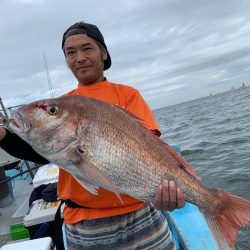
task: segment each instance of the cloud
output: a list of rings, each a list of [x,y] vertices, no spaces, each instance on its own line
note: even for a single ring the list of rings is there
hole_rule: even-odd
[[[5,100],[12,100],[20,96],[19,102],[42,97],[48,92],[48,85],[43,56],[45,52],[46,54],[53,90],[58,96],[76,85],[76,81],[67,68],[61,48],[61,40],[63,32],[73,23],[81,20],[96,24],[104,35],[113,63],[111,69],[105,72],[108,79],[114,82],[119,82],[131,85],[140,90],[152,108],[155,108],[197,98],[239,86],[249,79],[250,41],[250,2],[229,0],[215,1],[155,0],[156,1],[142,0],[121,1],[113,0],[102,1],[98,0],[74,1],[44,0],[35,1],[27,0],[9,0],[0,2],[0,13],[1,17],[0,30],[1,34],[0,47],[1,51],[0,72],[1,77],[0,82],[1,91],[0,96]]]

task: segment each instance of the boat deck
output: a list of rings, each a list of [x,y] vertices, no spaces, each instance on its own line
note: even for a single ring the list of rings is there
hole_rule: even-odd
[[[28,203],[29,197],[34,188],[32,184],[30,183],[30,179],[25,179],[27,180],[23,180],[12,182],[13,190],[13,199],[12,203],[7,206],[3,208],[0,208],[0,247],[7,243],[7,242],[11,241],[9,233],[10,231],[10,226],[11,224],[22,223],[23,221],[24,216],[28,210]]]

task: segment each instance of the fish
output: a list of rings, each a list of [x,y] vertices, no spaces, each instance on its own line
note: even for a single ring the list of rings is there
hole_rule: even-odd
[[[165,180],[173,180],[185,195],[185,200],[197,206],[205,217],[209,227],[220,250],[234,249],[237,236],[238,228],[250,225],[250,201],[223,190],[205,186],[199,178],[189,170],[192,166],[186,160],[169,145],[144,127],[144,121],[119,106],[84,96],[64,96],[58,98],[41,100],[23,105],[13,112],[10,124],[11,130],[32,146],[34,150],[51,162],[59,166],[70,174],[86,189],[93,194],[98,195],[98,188],[101,187],[116,194],[123,204],[120,194],[126,194],[144,202],[153,202],[157,188]]]

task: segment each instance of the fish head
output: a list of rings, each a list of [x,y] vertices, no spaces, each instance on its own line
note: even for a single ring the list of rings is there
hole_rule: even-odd
[[[72,98],[61,97],[53,99],[40,100],[29,104],[23,105],[13,112],[10,125],[11,130],[33,147],[36,151],[49,159],[48,155],[54,154],[61,151],[73,142],[77,140],[77,132],[79,120],[79,115],[77,115],[75,106],[71,104]]]

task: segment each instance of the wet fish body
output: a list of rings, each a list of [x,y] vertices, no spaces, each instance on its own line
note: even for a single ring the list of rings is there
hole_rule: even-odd
[[[79,96],[67,96],[59,98],[38,101],[21,107],[13,114],[13,121],[10,125],[13,131],[26,141],[40,154],[52,162],[60,166],[71,174],[85,189],[94,194],[98,194],[98,187],[102,187],[117,194],[127,194],[142,201],[153,201],[156,190],[163,180],[174,180],[184,193],[186,200],[198,206],[204,215],[220,249],[233,249],[235,244],[238,226],[246,226],[250,224],[250,202],[225,191],[206,187],[188,170],[190,166],[188,162],[172,148],[142,126],[143,121],[130,114],[118,106],[90,98]]]

